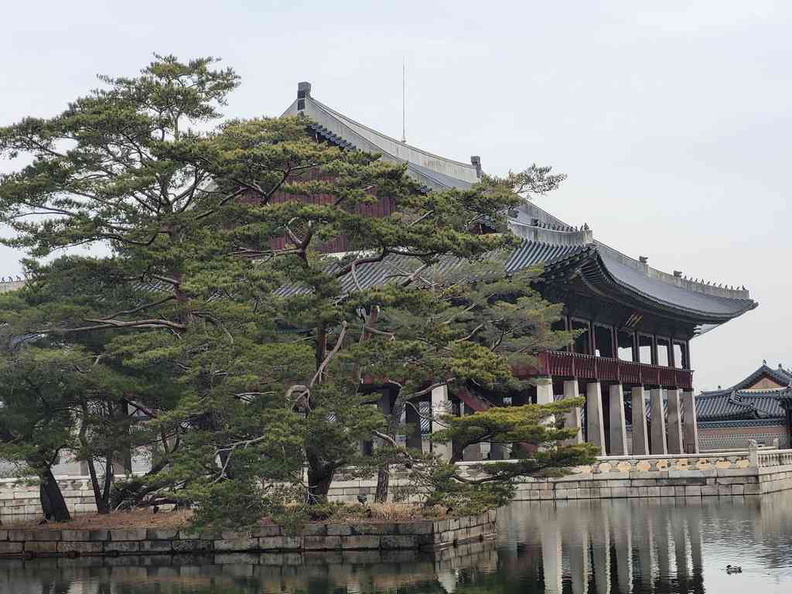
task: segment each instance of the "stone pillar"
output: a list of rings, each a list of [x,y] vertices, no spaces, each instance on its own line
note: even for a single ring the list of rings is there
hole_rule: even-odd
[[[386,390],[380,397],[377,402],[377,406],[382,414],[387,417],[391,414],[393,406],[393,399],[389,390]],[[385,442],[382,438],[375,437],[373,441],[375,449],[383,446]]]
[[[495,443],[490,443],[490,449],[489,460],[504,460],[509,458],[509,446],[505,444]]]
[[[450,414],[451,410],[448,394],[448,388],[446,384],[433,389],[431,393],[432,415],[431,432],[435,433],[445,428],[435,420],[443,415]],[[451,442],[444,443],[432,442],[432,452],[447,462],[451,457]]]
[[[422,451],[422,447],[421,420],[418,410],[420,402],[416,400],[407,403],[405,407],[406,435],[406,444],[409,449]]]
[[[632,455],[645,455],[649,454],[649,450],[647,426],[645,391],[643,386],[636,386],[631,389],[632,427]]]
[[[536,387],[536,404],[542,405],[552,403],[554,400],[552,378],[548,377],[540,377],[535,379]],[[543,422],[548,425],[554,425],[556,416],[552,415]]]
[[[623,389],[621,384],[614,384],[609,387],[609,416],[610,420],[609,435],[609,455],[628,455],[627,447],[626,426]]]
[[[576,406],[573,410],[566,414],[565,421],[566,428],[576,428],[577,432],[575,436],[566,441],[570,445],[583,443],[581,415],[581,408]],[[564,381],[564,399],[572,398],[576,398],[580,396],[578,381],[575,379]]]
[[[554,401],[552,381],[552,378],[548,377],[540,377],[536,379],[536,391],[537,397],[536,404],[549,404]]]
[[[696,405],[694,392],[691,390],[685,390],[682,395],[683,403],[683,410],[684,452],[690,454],[699,454]]]
[[[462,461],[482,461],[482,452],[480,443],[476,443],[466,447],[463,451]],[[464,403],[460,403],[460,411],[464,417],[474,414],[476,412]]]
[[[667,390],[667,408],[668,422],[667,426],[668,440],[668,454],[679,454],[683,453],[683,449],[681,419],[681,411],[679,390],[675,388]]]
[[[587,441],[600,447],[600,455],[606,455],[603,410],[602,403],[601,384],[598,382],[590,382],[587,386],[586,406],[587,428]]]
[[[666,441],[665,418],[665,413],[663,403],[663,390],[660,388],[652,388],[650,392],[651,418],[651,455],[665,455],[668,453]]]

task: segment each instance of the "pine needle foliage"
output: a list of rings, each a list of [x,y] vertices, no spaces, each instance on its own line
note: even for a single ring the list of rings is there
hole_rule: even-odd
[[[147,448],[153,459],[150,473],[116,485],[111,508],[167,501],[199,506],[208,522],[246,506],[240,502],[264,498],[253,517],[283,498],[261,486],[280,481],[297,487],[308,502],[324,502],[337,469],[361,462],[359,443],[378,433],[393,435],[393,422],[371,405],[374,380],[399,384],[403,403],[430,382],[486,383],[511,381],[510,362],[567,340],[548,329],[558,310],[530,291],[528,278],[500,280],[483,275],[435,282],[426,278],[444,258],[479,262],[519,241],[506,231],[506,212],[531,195],[552,190],[564,179],[537,165],[504,178],[486,177],[472,188],[428,192],[407,174],[406,166],[381,160],[380,155],[339,148],[316,137],[304,117],[222,120],[221,108],[240,81],[235,72],[206,57],[182,62],[174,56],[158,56],[135,77],[101,77],[102,87],[71,102],[63,112],[50,118],[28,118],[0,129],[0,156],[21,165],[0,177],[0,221],[15,232],[3,243],[27,251],[27,285],[18,294],[0,301],[0,319],[12,345],[19,337],[34,336],[56,354],[85,353],[107,371],[107,394],[118,376],[128,383],[120,400],[141,422],[128,422],[120,443]],[[364,265],[392,261],[393,273],[380,287],[362,286],[358,276]],[[345,256],[327,254],[334,242],[344,242]],[[373,205],[383,206],[384,217],[367,215]],[[92,250],[92,256],[75,255],[75,248]],[[73,426],[90,417],[70,416]]]

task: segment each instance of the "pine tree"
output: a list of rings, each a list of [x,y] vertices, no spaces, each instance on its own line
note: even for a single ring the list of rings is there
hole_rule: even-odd
[[[376,326],[374,318],[383,307],[351,307],[349,281],[357,302],[375,304],[377,290],[360,285],[361,267],[394,258],[411,263],[396,285],[406,287],[442,257],[471,259],[515,244],[506,230],[505,213],[527,194],[551,190],[564,178],[538,166],[502,179],[486,178],[469,190],[427,191],[407,175],[406,167],[381,160],[378,155],[342,149],[316,138],[305,118],[256,119],[219,122],[221,106],[240,80],[231,69],[216,69],[210,57],[182,62],[172,56],[159,56],[135,78],[102,78],[104,87],[72,102],[64,112],[51,118],[28,118],[0,130],[0,156],[24,156],[28,164],[0,177],[0,220],[16,233],[4,243],[27,250],[30,282],[21,295],[32,312],[18,331],[36,333],[66,348],[89,347],[111,370],[143,380],[125,400],[152,419],[145,430],[159,443],[153,471],[122,492],[133,503],[161,494],[206,502],[234,491],[257,494],[262,480],[287,480],[300,485],[303,461],[308,467],[307,499],[323,502],[337,470],[357,459],[359,441],[386,427],[360,388],[362,365],[346,356],[349,348]],[[487,359],[475,333],[457,346],[459,360]],[[71,256],[45,264],[41,260],[57,250],[89,247],[105,255],[94,258]],[[378,203],[387,206],[387,216],[368,217],[369,206]],[[338,258],[325,253],[340,242],[348,255]]]

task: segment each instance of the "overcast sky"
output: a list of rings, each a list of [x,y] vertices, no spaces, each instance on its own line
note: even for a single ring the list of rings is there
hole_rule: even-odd
[[[47,1],[3,3],[3,34],[0,38],[0,126],[28,115],[50,116],[97,84],[96,74],[132,75],[150,61],[152,52],[173,53],[182,58],[216,55],[242,75],[242,87],[232,95],[226,114],[237,116],[279,115],[294,99],[298,80],[311,81],[314,97],[355,119],[398,138],[401,133],[402,60],[407,64],[407,138],[409,143],[463,162],[478,153],[486,171],[497,174],[538,162],[570,175],[562,189],[538,203],[571,224],[589,223],[595,237],[632,256],[647,255],[651,266],[725,284],[745,285],[761,307],[693,341],[691,348],[697,388],[706,389],[733,384],[762,363],[792,365],[792,352],[788,346],[791,312],[788,272],[791,249],[789,191],[792,85],[792,3],[763,0],[558,2],[516,1],[272,1]],[[19,253],[0,250],[0,275],[19,273]]]

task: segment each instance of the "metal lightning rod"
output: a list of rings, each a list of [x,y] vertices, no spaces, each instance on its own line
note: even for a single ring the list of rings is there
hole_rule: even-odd
[[[402,106],[402,121],[403,126],[401,143],[406,143],[406,78],[406,61],[403,57],[403,68],[402,101],[403,105]]]

